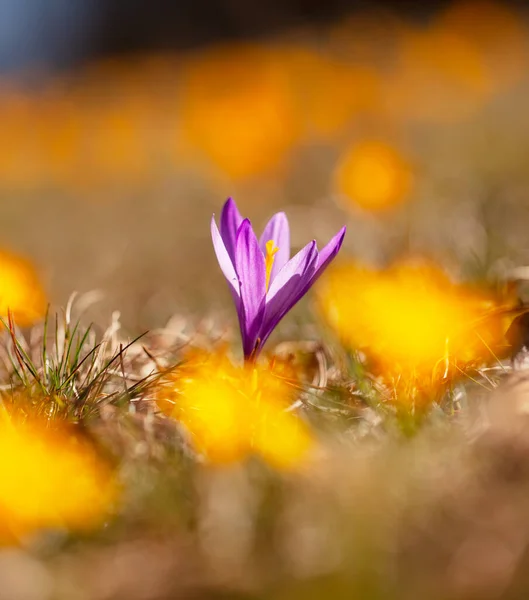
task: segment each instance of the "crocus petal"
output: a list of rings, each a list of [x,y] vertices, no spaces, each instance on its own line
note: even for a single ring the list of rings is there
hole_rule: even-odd
[[[230,286],[230,289],[237,303],[240,296],[239,283],[235,268],[222,239],[215,221],[215,216],[213,215],[211,222],[211,232],[213,244],[219,265],[224,275]]]
[[[269,240],[273,240],[275,245],[278,249],[275,255],[271,273],[270,284],[279,272],[289,260],[290,256],[290,233],[288,220],[284,212],[279,212],[271,218],[265,227],[259,241],[262,252],[266,255],[266,244]]]
[[[239,314],[244,354],[247,357],[251,355],[256,346],[264,314],[266,291],[266,276],[265,261],[258,242],[249,220],[245,219],[241,224],[237,235],[235,255],[235,269],[239,280],[241,299]]]
[[[307,290],[312,286],[330,263],[335,257],[341,248],[346,232],[346,227],[344,226],[328,243],[319,253],[318,258],[317,265],[315,270],[308,285]]]
[[[220,232],[227,251],[233,263],[235,263],[235,250],[236,246],[237,232],[243,220],[234,201],[230,196],[225,203],[222,209],[220,221]]]
[[[303,248],[291,259],[286,263],[270,286],[267,295],[267,303],[272,301],[275,296],[293,277],[301,275],[306,272],[308,267],[314,262],[314,268],[316,267],[318,254],[316,242],[313,240]]]
[[[301,298],[309,287],[307,284],[311,279],[317,264],[318,255],[316,242],[312,241],[295,255],[280,271],[270,286],[266,302],[265,315],[259,336],[261,345],[265,342],[275,327],[285,315]]]

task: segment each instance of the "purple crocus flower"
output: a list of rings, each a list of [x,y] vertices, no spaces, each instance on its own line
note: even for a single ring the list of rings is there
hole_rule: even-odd
[[[284,316],[307,292],[338,252],[345,236],[346,228],[342,228],[320,252],[314,239],[290,259],[290,234],[288,220],[283,212],[275,214],[267,224],[259,240],[253,230],[250,221],[241,216],[233,199],[229,197],[222,210],[219,231],[213,214],[211,225],[212,240],[219,264],[228,282],[236,305],[242,338],[244,355],[246,360],[255,358],[273,330]]]

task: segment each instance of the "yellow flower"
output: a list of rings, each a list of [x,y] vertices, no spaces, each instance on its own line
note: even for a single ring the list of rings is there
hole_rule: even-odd
[[[440,268],[432,264],[401,262],[393,265],[382,272],[350,264],[333,269],[319,288],[319,305],[327,321],[336,331],[346,345],[351,348],[364,350],[382,373],[391,377],[419,380],[426,385],[439,383],[460,369],[495,359],[504,349],[505,322],[501,310],[501,301],[492,294],[452,282]]]
[[[224,464],[244,459],[251,454],[258,454],[271,465],[281,469],[293,468],[305,458],[312,445],[312,438],[306,425],[293,413],[285,410],[295,397],[296,387],[288,372],[279,365],[249,365],[242,367],[235,366],[223,355],[199,355],[180,367],[169,377],[159,394],[159,402],[167,408],[169,402],[172,406],[171,414],[185,426],[197,451],[201,452],[211,463]]]
[[[295,107],[289,87],[288,77],[270,52],[257,46],[245,45],[222,47],[189,58],[183,69],[181,85],[182,101],[181,108],[182,132],[188,142],[203,152],[216,166],[235,179],[273,172],[278,168],[297,138],[297,120]]]
[[[433,26],[426,29],[409,30],[401,37],[394,70],[387,78],[385,96],[388,100],[387,108],[390,114],[396,117],[435,122],[453,122],[475,113],[489,98],[492,90],[490,77],[479,50],[469,40],[455,32],[441,27]]]
[[[13,541],[40,529],[57,528],[84,530],[99,525],[103,519],[110,504],[116,497],[116,487],[113,482],[109,468],[98,456],[92,445],[66,428],[47,429],[45,423],[34,422],[21,424],[9,421],[7,417],[3,417],[0,422],[0,540],[7,542]]]
[[[411,191],[412,181],[412,173],[409,165],[403,157],[392,147],[384,143],[376,141],[365,141],[347,148],[338,161],[335,172],[335,179],[337,188],[351,203],[359,206],[364,209],[374,211],[386,209],[405,200]]]
[[[83,157],[85,165],[85,182],[88,186],[93,185],[114,183],[128,180],[138,183],[144,180],[148,175],[149,167],[149,156],[146,137],[144,133],[148,112],[148,105],[142,102],[141,97],[126,101],[118,98],[113,105],[110,101],[105,105],[87,106],[85,117],[85,153]]]
[[[296,112],[301,125],[309,137],[332,139],[342,134],[349,123],[357,114],[371,112],[378,106],[380,84],[378,75],[375,70],[365,65],[357,65],[350,62],[336,60],[332,56],[300,46],[294,46],[290,48],[277,48],[277,60],[280,66],[287,73],[297,104]]]
[[[45,314],[46,308],[46,299],[44,291],[33,265],[28,261],[5,250],[0,250],[0,316],[6,316],[11,311],[17,324],[23,326],[31,325]]]
[[[3,133],[0,148],[0,181],[4,189],[32,189],[35,185],[35,163],[31,156],[31,138],[30,133],[35,122],[35,107],[29,98],[20,93],[4,91],[0,96],[0,127]]]

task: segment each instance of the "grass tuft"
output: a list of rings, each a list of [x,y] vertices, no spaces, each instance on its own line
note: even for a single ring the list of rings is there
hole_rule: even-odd
[[[22,408],[23,404],[31,404],[32,410],[49,418],[59,417],[78,420],[94,415],[103,404],[125,404],[142,396],[150,385],[152,377],[148,375],[139,379],[125,369],[126,352],[142,338],[143,334],[125,344],[118,340],[119,320],[115,318],[110,326],[98,337],[93,324],[85,325],[81,316],[72,317],[74,298],[72,298],[67,307],[62,313],[51,316],[48,308],[43,323],[25,332],[17,326],[11,312],[6,319],[0,319],[6,332],[0,343],[0,354],[4,367],[4,375],[7,382],[1,387],[3,403],[10,403],[12,409]]]

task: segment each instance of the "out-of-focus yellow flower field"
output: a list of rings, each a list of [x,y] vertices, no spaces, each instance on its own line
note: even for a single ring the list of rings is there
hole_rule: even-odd
[[[210,306],[214,264],[207,242],[207,229],[194,224],[205,223],[220,199],[232,194],[260,220],[278,207],[295,210],[294,246],[305,236],[324,237],[338,222],[349,224],[346,251],[379,266],[405,253],[425,253],[445,265],[455,261],[466,272],[477,262],[495,272],[510,263],[522,261],[526,197],[529,193],[526,164],[527,23],[522,12],[496,1],[453,2],[421,22],[390,13],[367,9],[318,28],[288,30],[258,41],[224,42],[193,51],[109,59],[38,80],[9,78],[0,83],[0,126],[4,137],[0,155],[0,184],[6,224],[3,247],[34,262],[52,301],[63,304],[72,290],[104,289],[106,311],[119,306],[133,330],[156,326],[176,311]]]

